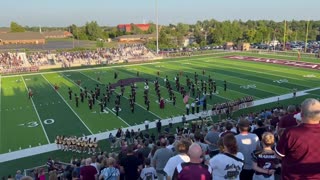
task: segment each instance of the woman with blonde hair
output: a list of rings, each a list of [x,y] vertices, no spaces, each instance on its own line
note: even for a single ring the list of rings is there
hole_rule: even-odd
[[[120,173],[119,169],[115,168],[116,162],[117,161],[113,158],[111,157],[107,159],[106,160],[106,161],[102,163],[104,164],[106,163],[107,164],[107,168],[104,168],[101,172],[100,176],[99,177],[100,180],[104,179],[105,180],[119,180],[120,178]]]
[[[276,170],[276,168],[280,167],[280,163],[275,153],[272,149],[272,147],[275,143],[275,139],[273,134],[269,132],[265,132],[262,136],[261,142],[262,144],[262,150],[256,150],[252,153],[253,167],[255,171],[253,178],[253,180],[274,180],[274,174]]]

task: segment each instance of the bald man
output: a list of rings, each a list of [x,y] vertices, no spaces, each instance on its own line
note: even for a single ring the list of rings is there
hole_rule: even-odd
[[[190,162],[187,162],[179,164],[176,168],[173,177],[174,180],[180,180],[178,179],[189,180],[193,180],[197,179],[202,180],[211,180],[212,178],[212,171],[210,167],[204,164],[202,164],[203,160],[201,157],[202,155],[202,150],[199,144],[195,143],[193,143],[189,148],[188,154],[190,158]]]
[[[83,180],[96,180],[98,176],[97,177],[98,173],[95,167],[93,166],[91,166],[92,160],[91,158],[87,158],[85,161],[86,166],[81,167],[80,172],[80,179]]]
[[[301,113],[302,123],[295,127],[287,128],[282,135],[275,149],[277,154],[281,157],[282,161],[282,171],[281,175],[283,180],[300,179],[320,179],[319,167],[320,161],[320,151],[319,147],[320,139],[320,102],[315,99],[309,98],[304,101],[301,105]]]

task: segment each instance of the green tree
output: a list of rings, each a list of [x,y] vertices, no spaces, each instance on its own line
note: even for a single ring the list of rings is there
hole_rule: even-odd
[[[135,25],[136,24],[131,23],[131,34],[135,34],[133,35],[139,34],[143,34],[143,32],[140,28]]]
[[[189,31],[189,25],[188,24],[178,23],[176,29],[177,32],[184,36],[185,34],[186,36]]]
[[[25,28],[20,25],[19,24],[15,22],[11,22],[10,26],[11,30],[11,32],[25,32]]]
[[[93,21],[89,23],[86,23],[85,28],[85,32],[89,40],[96,40],[100,38],[103,38],[102,34],[102,30],[99,26],[96,21]]]

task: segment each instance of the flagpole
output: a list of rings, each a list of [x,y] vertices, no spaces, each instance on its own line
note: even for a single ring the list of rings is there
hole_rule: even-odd
[[[159,51],[159,34],[158,19],[158,0],[155,0],[156,4],[155,7],[156,5],[156,52],[158,55]]]
[[[285,52],[286,48],[286,36],[285,38],[286,34],[286,19],[284,22],[284,30],[283,43],[284,43],[283,45],[283,49]]]

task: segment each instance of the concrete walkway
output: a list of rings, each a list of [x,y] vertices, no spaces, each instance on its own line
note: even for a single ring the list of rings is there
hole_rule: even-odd
[[[40,154],[53,151],[58,150],[56,144],[52,143],[53,144],[49,144],[30,148],[3,154],[0,154],[0,163],[18,159],[31,156]],[[252,106],[249,107],[252,107],[257,106],[269,103],[276,102],[277,102],[279,98],[279,101],[288,99],[293,98],[293,93],[288,93],[290,94],[286,94],[258,100],[254,101]],[[104,132],[97,134],[89,136],[87,136],[92,138],[96,137],[99,140],[104,140],[108,138],[110,133],[114,135],[116,134],[117,130],[111,130],[113,131]],[[187,121],[191,121],[192,120],[197,119],[201,116],[202,118],[207,116],[211,114],[211,110],[210,109],[207,113],[203,112],[201,112],[197,114],[191,114],[187,116],[186,117]],[[141,124],[137,125],[121,129],[124,131],[127,129],[131,130],[132,128],[135,132],[139,130],[137,129],[144,130],[145,130],[145,126],[144,124]],[[302,91],[298,91],[296,94],[297,97],[304,96],[308,94],[307,92],[310,91],[319,90],[320,88],[320,87],[316,88],[315,88]],[[173,124],[180,123],[182,122],[182,116],[178,116],[173,118]],[[156,120],[153,120],[149,125],[149,129],[156,128]],[[168,125],[169,123],[169,119],[170,118],[161,120],[163,126],[164,125]]]

